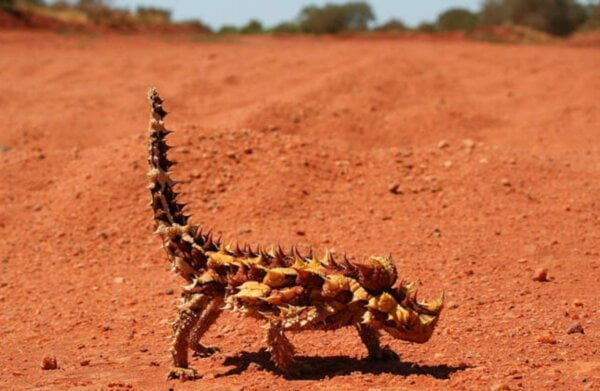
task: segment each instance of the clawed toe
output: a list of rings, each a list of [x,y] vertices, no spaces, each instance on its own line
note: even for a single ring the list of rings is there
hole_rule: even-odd
[[[187,368],[175,367],[170,370],[166,380],[180,379],[183,380],[192,380],[200,378],[199,374],[193,368]]]

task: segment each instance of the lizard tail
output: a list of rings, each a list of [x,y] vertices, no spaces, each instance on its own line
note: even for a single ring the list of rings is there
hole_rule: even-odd
[[[151,114],[149,126],[149,137],[148,158],[149,168],[148,177],[150,181],[149,189],[151,194],[151,204],[154,214],[154,219],[158,230],[180,226],[186,226],[190,217],[183,214],[184,204],[178,203],[177,198],[178,193],[173,190],[176,183],[170,176],[170,169],[175,163],[171,161],[167,158],[167,153],[170,148],[166,142],[166,136],[171,132],[165,128],[164,119],[167,114],[162,105],[163,101],[155,88],[151,88],[148,94],[148,98],[151,108]]]

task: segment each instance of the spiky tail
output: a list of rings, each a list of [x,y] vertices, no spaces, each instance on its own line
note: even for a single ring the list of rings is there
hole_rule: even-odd
[[[188,222],[188,217],[183,214],[183,205],[177,202],[177,194],[174,190],[175,183],[170,176],[170,168],[174,163],[168,160],[167,153],[170,147],[166,143],[166,136],[171,132],[165,128],[164,119],[167,113],[162,106],[163,101],[155,88],[151,88],[148,94],[148,98],[151,108],[151,116],[149,126],[149,140],[148,161],[150,169],[148,173],[148,177],[150,181],[151,204],[157,229],[174,227],[175,226],[186,226]]]

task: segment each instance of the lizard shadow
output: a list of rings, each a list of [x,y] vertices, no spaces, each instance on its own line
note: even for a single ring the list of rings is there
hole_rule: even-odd
[[[444,380],[448,379],[456,372],[471,368],[464,363],[457,366],[439,365],[432,366],[397,360],[374,361],[366,359],[358,359],[341,355],[324,357],[312,356],[296,356],[302,364],[306,364],[313,369],[296,376],[283,375],[288,380],[319,380],[339,376],[348,375],[356,372],[364,374],[391,374],[407,377],[413,375],[423,375],[430,376],[436,379]],[[278,373],[277,369],[270,359],[270,355],[264,348],[257,352],[242,352],[235,356],[226,358],[224,362],[225,366],[234,366],[229,371],[216,376],[222,377],[239,374],[247,370],[252,363],[256,364],[262,369],[273,372]]]

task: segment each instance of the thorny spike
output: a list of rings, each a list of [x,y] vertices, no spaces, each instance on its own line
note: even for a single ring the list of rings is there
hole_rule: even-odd
[[[238,257],[242,257],[244,254],[240,247],[239,243],[237,240],[236,242],[234,254],[234,256]]]
[[[214,245],[213,238],[212,230],[209,230],[207,233],[205,241],[205,247],[211,247]]]
[[[311,247],[308,248],[308,253],[306,257],[304,258],[308,259],[312,259],[313,257],[313,248]]]
[[[354,268],[351,262],[348,258],[346,254],[344,254],[342,262],[342,267],[345,269],[349,271],[353,271],[354,269]]]
[[[300,253],[297,247],[296,246],[292,246],[291,251],[291,253],[294,258],[295,259],[299,259],[297,260],[303,261],[304,259],[302,255]]]
[[[321,261],[313,255],[313,247],[308,247],[308,256],[303,256],[297,246],[292,246],[289,255],[279,245],[268,251],[259,245],[254,251],[250,244],[222,245],[221,236],[215,241],[211,230],[204,234],[201,225],[188,225],[188,216],[184,214],[185,204],[177,202],[178,193],[174,189],[177,183],[170,176],[170,169],[175,163],[167,158],[167,153],[171,148],[164,140],[170,131],[165,128],[164,119],[167,113],[162,106],[163,101],[154,88],[148,95],[152,110],[149,133],[148,161],[150,168],[149,177],[156,232],[162,236],[165,250],[175,269],[188,282],[183,291],[180,317],[174,325],[173,357],[175,366],[172,376],[185,376],[192,371],[188,366],[187,354],[190,343],[202,346],[198,341],[222,309],[240,312],[268,320],[270,337],[269,351],[278,368],[285,371],[296,369],[292,346],[285,337],[284,331],[323,329],[329,330],[360,323],[359,333],[371,356],[376,357],[382,352],[375,334],[380,330],[384,330],[396,338],[419,343],[425,342],[431,337],[443,307],[444,295],[433,301],[418,303],[415,284],[396,284],[397,271],[390,257],[371,256],[363,264],[348,258],[346,254],[336,260],[328,247]]]
[[[259,244],[258,251],[259,255],[265,259],[268,259],[270,257],[268,253],[267,252],[263,246],[262,248]]]
[[[250,257],[254,257],[257,255],[255,254],[254,254],[250,245],[251,244],[246,243],[244,246],[244,250],[247,256]]]
[[[283,259],[285,258],[285,253],[281,246],[279,245],[278,244],[276,251],[276,256],[277,256]]]

